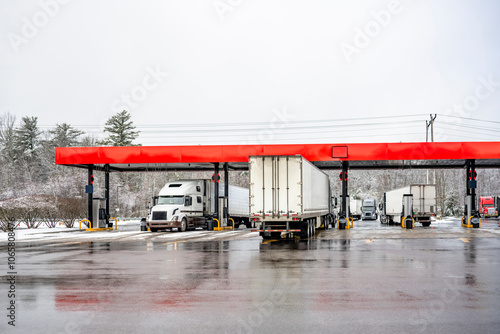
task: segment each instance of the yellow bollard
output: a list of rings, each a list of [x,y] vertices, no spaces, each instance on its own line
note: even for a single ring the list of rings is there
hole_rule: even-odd
[[[117,230],[117,220],[118,222],[117,218],[113,217],[108,218],[110,219],[114,219],[115,221],[115,228],[113,229]]]
[[[214,228],[214,230],[219,231],[220,229],[219,224],[220,226],[219,220],[215,218],[212,219],[217,222],[217,228]]]
[[[87,219],[82,219],[84,220],[80,220],[79,225],[79,229],[81,229],[81,223],[85,221],[89,223],[89,228],[91,228],[91,222]]]

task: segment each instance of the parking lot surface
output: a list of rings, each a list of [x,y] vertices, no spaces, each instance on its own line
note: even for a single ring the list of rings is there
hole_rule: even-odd
[[[117,231],[91,232],[17,232],[15,279],[16,327],[8,325],[7,313],[9,284],[7,272],[8,258],[6,240],[0,239],[0,263],[4,264],[0,286],[4,314],[0,326],[1,333],[49,332],[54,333],[107,333],[111,332],[188,333],[329,333],[498,333],[500,326],[500,235],[498,220],[484,221],[481,229],[462,228],[458,219],[435,221],[429,228],[417,227],[413,230],[405,230],[398,226],[385,226],[377,222],[354,222],[354,229],[318,231],[316,236],[308,240],[262,240],[256,233],[246,229],[216,232],[201,230],[185,232],[140,232],[138,223],[123,224]]]

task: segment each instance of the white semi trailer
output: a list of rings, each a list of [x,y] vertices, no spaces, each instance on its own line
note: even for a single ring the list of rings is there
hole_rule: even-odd
[[[362,215],[362,200],[360,199],[350,199],[350,203],[349,207],[350,211],[350,217],[351,217],[356,220],[357,220],[361,219]]]
[[[264,239],[296,235],[306,238],[312,236],[317,228],[328,228],[329,224],[333,222],[332,207],[330,194],[329,177],[310,162],[301,156],[253,156],[249,158],[249,176],[250,212],[249,217],[260,228],[256,229]]]
[[[184,231],[190,228],[194,228],[199,227],[208,228],[209,222],[213,221],[213,216],[215,204],[215,195],[214,184],[212,180],[204,179],[195,179],[191,180],[181,180],[169,182],[160,190],[159,195],[155,200],[146,221],[146,226],[153,232],[164,229],[170,229],[177,228],[178,231]],[[249,226],[248,216],[249,200],[248,189],[229,185],[228,195],[228,215],[238,224],[245,224]],[[224,191],[224,186],[222,182],[219,186],[219,200],[223,203]],[[222,205],[219,205],[219,210],[223,214]]]
[[[435,185],[416,184],[393,190],[385,193],[383,203],[381,208],[382,212],[381,217],[381,223],[395,224],[401,224],[403,215],[403,197],[406,195],[411,195],[413,205],[412,212],[412,216],[415,222],[419,222],[424,226],[429,226],[431,223],[431,217],[436,215],[436,190]]]

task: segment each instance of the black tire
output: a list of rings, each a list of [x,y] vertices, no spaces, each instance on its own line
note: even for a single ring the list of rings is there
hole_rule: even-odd
[[[310,231],[310,227],[308,222],[306,221],[305,221],[301,223],[301,227],[300,238],[304,238],[304,239],[309,237]]]
[[[432,222],[422,222],[422,225],[425,227],[429,227],[431,223]]]
[[[187,229],[187,222],[186,218],[182,218],[181,225],[178,229],[178,232],[185,232]]]
[[[153,232],[157,232],[158,230],[158,228],[150,228],[150,231]]]

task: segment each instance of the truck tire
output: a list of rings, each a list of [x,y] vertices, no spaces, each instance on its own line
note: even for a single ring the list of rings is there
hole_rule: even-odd
[[[182,218],[181,225],[178,229],[178,232],[185,232],[187,229],[187,222],[186,218]]]
[[[152,232],[156,232],[159,230],[156,228],[150,228],[150,231]]]
[[[422,222],[422,225],[425,227],[429,227],[431,223],[432,222]]]
[[[306,239],[304,238],[309,238],[311,235],[311,223],[310,225],[309,221],[304,221],[303,223],[302,221],[301,228],[300,237]]]

